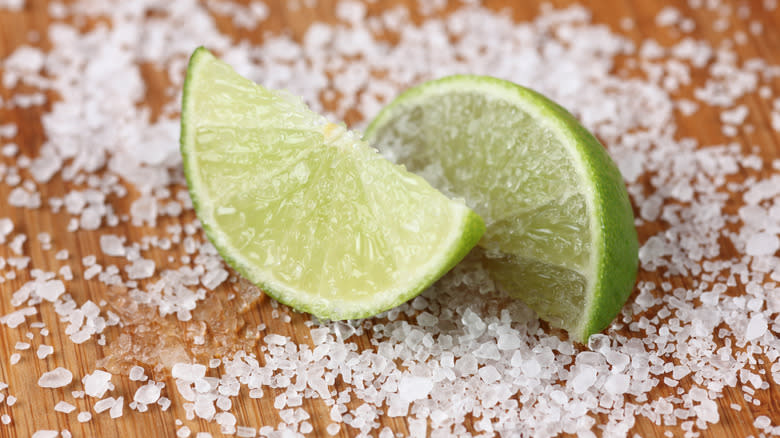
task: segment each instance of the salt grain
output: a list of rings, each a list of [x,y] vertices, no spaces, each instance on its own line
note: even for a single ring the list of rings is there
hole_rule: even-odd
[[[82,378],[82,383],[84,386],[84,390],[86,395],[97,398],[102,398],[107,391],[113,387],[110,381],[112,377],[110,373],[100,370],[95,370],[92,374],[88,374]]]
[[[139,366],[134,366],[130,368],[129,373],[129,379],[132,381],[145,381],[148,379],[145,375],[145,369]]]
[[[53,346],[43,344],[38,347],[36,354],[39,359],[43,359],[47,357],[52,354],[54,350]]]
[[[761,314],[751,317],[746,329],[745,336],[746,340],[751,341],[757,339],[761,337],[766,333],[768,329],[768,325],[765,317]]]
[[[133,399],[136,403],[146,405],[154,403],[160,398],[161,391],[159,386],[157,386],[155,382],[151,382],[147,384],[142,386],[136,390],[135,394]]]
[[[37,383],[39,387],[48,388],[57,388],[66,386],[71,383],[73,376],[71,372],[64,368],[58,367],[53,370],[45,373],[40,377]]]

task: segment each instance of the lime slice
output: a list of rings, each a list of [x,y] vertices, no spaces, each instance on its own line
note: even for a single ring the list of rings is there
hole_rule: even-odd
[[[384,159],[357,135],[311,111],[297,98],[282,92],[267,90],[244,78],[201,47],[191,57],[183,94],[181,145],[184,170],[196,212],[211,242],[230,265],[279,301],[322,318],[337,320],[368,317],[389,309],[419,294],[465,256],[484,232],[484,222],[462,202],[450,200],[419,177]]]
[[[484,218],[487,230],[480,243],[484,251],[484,263],[502,289],[525,302],[552,325],[565,329],[573,339],[583,342],[610,324],[632,291],[637,271],[638,244],[630,202],[619,171],[597,140],[564,109],[542,95],[513,83],[489,77],[461,75],[428,82],[407,91],[379,113],[366,132],[366,138],[392,159],[405,165],[445,193],[464,197],[469,205]]]

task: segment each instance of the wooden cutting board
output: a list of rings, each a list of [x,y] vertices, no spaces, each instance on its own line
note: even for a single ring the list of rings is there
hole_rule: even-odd
[[[105,356],[105,348],[92,341],[76,346],[64,335],[65,324],[59,322],[53,311],[38,314],[51,333],[43,340],[38,330],[23,325],[14,330],[0,325],[0,381],[8,383],[19,400],[12,408],[0,402],[0,414],[10,413],[14,421],[9,425],[0,425],[0,437],[25,437],[40,429],[69,429],[76,437],[175,437],[180,419],[194,431],[209,431],[219,436],[219,426],[203,421],[187,421],[183,402],[172,389],[166,394],[173,399],[173,407],[164,413],[157,409],[142,414],[126,408],[137,385],[126,377],[114,376],[115,394],[124,394],[126,406],[122,417],[115,420],[105,415],[96,415],[87,423],[78,423],[76,414],[81,411],[91,412],[95,399],[73,399],[70,394],[76,385],[54,390],[40,389],[37,384],[38,376],[60,365],[80,376],[93,371],[98,360]],[[69,250],[71,260],[79,260],[88,254],[100,254],[99,238],[103,230],[67,232],[67,215],[52,215],[48,209],[30,210],[12,207],[5,202],[11,190],[5,185],[0,185],[0,217],[12,217],[18,231],[24,231],[32,240],[41,232],[51,233],[53,248]],[[702,24],[712,18],[704,12],[690,10],[684,0],[624,1],[587,3],[595,23],[604,23],[618,31],[625,16],[632,18],[636,27],[621,32],[637,41],[652,36],[662,42],[669,40],[668,30],[656,28],[655,17],[664,5],[674,5]],[[727,388],[719,401],[721,421],[705,431],[708,436],[731,437],[760,436],[752,422],[760,415],[768,415],[776,426],[780,421],[780,389],[770,380],[770,390],[756,392],[760,407],[746,402],[740,388]],[[290,12],[285,9],[285,1],[268,1],[271,18],[261,24],[261,32],[235,28],[226,17],[219,17],[220,30],[260,43],[263,32],[288,32],[292,38],[301,39],[310,22],[334,20],[333,1],[321,0],[316,8]],[[48,2],[39,0],[28,0],[23,10],[16,12],[0,9],[0,58],[6,57],[22,44],[28,44],[38,34],[40,41],[32,43],[47,49]],[[744,29],[750,38],[736,49],[741,56],[762,58],[773,64],[780,64],[780,9],[762,16],[763,32],[757,36],[749,32],[748,24],[734,17],[730,24]],[[45,138],[40,118],[48,106],[0,110],[0,122],[13,121],[21,126],[15,140],[25,155],[34,156]],[[751,120],[755,129],[749,136],[738,136],[736,140],[759,145],[758,154],[768,160],[780,158],[780,135],[771,129],[768,105],[763,100],[748,100],[751,111],[762,117]],[[269,332],[287,335],[299,342],[310,342],[304,316],[292,314],[290,322],[271,316],[274,311],[269,300],[261,299],[257,307],[243,317],[248,324],[266,323]],[[245,394],[233,401],[239,424],[276,426],[280,420],[273,406],[274,390],[268,390],[262,399],[251,399]],[[678,120],[680,135],[696,137],[711,143],[721,141],[715,112],[702,111],[694,117]],[[539,10],[541,1],[494,0],[484,3],[495,10],[506,8],[516,20],[531,20]],[[21,361],[14,366],[8,362],[16,343],[29,341],[24,334],[34,332],[33,348],[42,343],[52,345],[56,353],[40,361],[29,351],[23,352]],[[68,287],[80,303],[89,298],[97,302],[107,296],[107,290],[98,283],[83,280],[80,272],[74,272],[76,278]],[[329,436],[324,430],[330,422],[328,408],[318,401],[305,400],[303,407],[311,413],[315,436]],[[147,99],[152,107],[160,104],[159,92],[164,89],[164,74],[149,67],[144,69],[144,79],[147,83]],[[0,314],[11,312],[10,297],[28,278],[21,276],[0,285]],[[54,251],[40,251],[37,245],[30,245],[31,265],[53,269],[61,264],[54,257]],[[660,428],[644,417],[638,417],[633,432],[645,437],[662,437],[667,428]],[[124,234],[134,241],[154,229],[121,224],[111,232]],[[57,176],[41,190],[43,197],[63,195],[68,185]],[[68,415],[52,411],[53,405],[64,398],[77,405],[77,411]],[[694,38],[717,42],[719,36],[708,31],[706,26],[697,26],[689,35]],[[382,423],[405,435],[409,432],[403,418],[383,418]],[[160,226],[192,222],[192,214],[186,214],[178,218],[165,219]],[[761,11],[761,1],[724,1],[735,10],[744,3]],[[132,194],[115,202],[116,210],[127,211]],[[388,6],[389,2],[370,2],[370,14]],[[671,388],[661,385],[649,395],[674,394]],[[352,436],[355,431],[344,426],[338,436]],[[641,279],[652,280],[656,273],[642,272]],[[0,96],[8,99],[11,93],[0,86]],[[780,82],[774,81],[774,93],[780,93]],[[568,5],[568,1],[556,0],[554,6]],[[0,256],[13,256],[2,246]],[[725,259],[732,257],[727,248],[721,256]],[[414,4],[410,1],[393,1],[392,4]],[[170,389],[175,385],[171,379],[164,379]],[[741,406],[741,411],[732,410],[732,403]],[[368,337],[357,342],[368,346]],[[646,231],[639,239],[643,242],[648,236]],[[683,436],[679,427],[674,434]]]

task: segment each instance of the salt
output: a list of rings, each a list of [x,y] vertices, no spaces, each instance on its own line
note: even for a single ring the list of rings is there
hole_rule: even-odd
[[[759,314],[752,317],[749,322],[747,326],[745,334],[745,340],[750,341],[757,339],[761,337],[766,333],[768,329],[768,325],[766,319],[763,314]]]
[[[103,253],[109,256],[125,256],[125,249],[123,245],[122,241],[118,236],[114,235],[107,234],[101,236],[99,241],[100,247]]]
[[[45,388],[56,388],[63,387],[71,383],[73,376],[69,370],[61,367],[58,367],[53,370],[45,373],[38,379],[38,386]]]
[[[107,391],[113,387],[110,381],[112,377],[110,373],[100,370],[95,370],[92,374],[88,374],[82,378],[82,382],[86,395],[97,398],[102,398]]]
[[[130,368],[129,373],[129,379],[132,381],[146,381],[147,379],[144,368],[143,368],[139,366],[134,366]]]
[[[38,348],[36,352],[37,357],[40,359],[44,359],[50,355],[54,352],[54,350],[53,346],[43,344],[38,347]]]
[[[427,398],[433,388],[433,381],[430,379],[420,377],[408,376],[404,376],[400,381],[398,385],[398,393],[403,401],[409,402],[420,399]]]
[[[58,412],[66,413],[67,414],[75,410],[76,406],[64,401],[60,401],[54,406],[54,410]]]
[[[155,382],[151,382],[144,385],[137,389],[134,395],[133,401],[137,402],[135,403],[146,405],[154,403],[160,398],[161,390],[159,386],[157,386]]]
[[[196,364],[177,363],[172,366],[171,373],[172,377],[189,382],[193,382],[204,377],[207,369],[204,365]]]

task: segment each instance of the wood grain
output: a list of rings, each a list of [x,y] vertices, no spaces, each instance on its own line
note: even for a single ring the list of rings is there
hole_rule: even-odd
[[[24,437],[39,429],[69,429],[76,437],[175,437],[177,428],[176,420],[182,420],[194,431],[209,431],[218,436],[218,425],[202,421],[188,421],[171,379],[164,380],[168,387],[167,396],[173,398],[173,407],[165,413],[156,409],[142,414],[125,407],[123,418],[114,421],[106,415],[94,415],[92,420],[83,424],[76,421],[76,412],[66,415],[52,411],[54,404],[63,399],[73,402],[70,392],[75,386],[52,390],[40,389],[36,382],[41,373],[62,365],[80,376],[93,371],[97,360],[104,355],[103,348],[92,341],[77,347],[69,341],[54,311],[45,311],[27,321],[43,321],[52,333],[44,339],[25,324],[16,329],[0,328],[0,381],[7,382],[20,401],[12,407],[0,405],[0,414],[11,413],[14,422],[8,426],[0,425],[0,437]],[[713,16],[707,11],[689,9],[685,0],[617,1],[593,2],[586,5],[592,12],[594,22],[602,23],[636,41],[651,37],[662,43],[671,41],[673,30],[657,28],[653,19],[662,7],[673,4],[698,23],[691,36],[717,43],[722,36],[708,30]],[[17,228],[32,240],[41,232],[51,233],[54,249],[69,249],[72,261],[93,254],[99,255],[99,237],[105,230],[66,232],[67,217],[50,213],[47,209],[31,210],[11,207],[5,202],[11,189],[0,184],[0,217],[11,217]],[[760,435],[752,425],[757,416],[768,415],[776,425],[780,422],[780,388],[769,378],[770,390],[755,392],[761,406],[746,402],[740,388],[727,388],[719,401],[721,421],[707,429],[705,435],[722,437]],[[32,43],[45,49],[49,46],[46,36],[49,23],[46,0],[28,0],[25,10],[18,12],[0,11],[0,58],[6,57],[21,45],[30,43],[37,33],[41,40]],[[760,15],[764,31],[759,35],[750,34],[747,21],[732,17],[731,29],[742,29],[749,37],[747,43],[737,48],[742,59],[761,58],[772,64],[780,64],[780,11]],[[334,19],[333,1],[320,0],[316,8],[288,13],[283,0],[268,1],[273,19],[261,24],[264,32],[287,32],[297,40],[301,39],[309,23],[315,20],[330,21]],[[752,132],[741,130],[737,141],[746,146],[758,145],[760,156],[768,160],[780,158],[780,137],[770,126],[770,109],[766,101],[750,97],[744,98],[751,111]],[[19,125],[20,131],[15,140],[26,156],[34,156],[45,139],[40,119],[49,106],[20,109],[0,109],[0,123],[10,121]],[[280,420],[273,406],[274,390],[268,390],[261,400],[250,399],[245,392],[234,404],[239,424],[276,426]],[[290,324],[271,317],[272,305],[266,300],[260,304],[258,311],[247,316],[251,324],[267,323],[270,331],[291,337],[298,343],[310,342],[304,316],[293,314]],[[695,137],[708,144],[723,142],[716,111],[704,108],[693,117],[678,119],[679,135]],[[34,333],[33,348],[42,343],[54,345],[55,354],[41,361],[28,351],[16,366],[7,362],[17,341],[29,341],[24,336],[27,331]],[[541,1],[488,0],[483,3],[494,10],[508,9],[516,20],[531,20],[539,11]],[[100,283],[82,280],[82,272],[76,272],[69,289],[78,303],[90,298],[97,302],[106,294]],[[165,88],[165,75],[149,66],[144,68],[148,102],[153,108],[161,103],[159,96]],[[324,430],[330,422],[327,408],[320,400],[305,400],[303,408],[311,413],[316,436],[328,436]],[[54,271],[62,264],[52,258],[55,251],[41,251],[39,245],[27,243],[32,266]],[[682,429],[657,426],[640,415],[632,432],[644,437],[663,437],[666,430],[682,437]],[[30,278],[25,274],[0,285],[0,315],[14,310],[9,301],[10,294]],[[220,29],[233,35],[236,41],[245,38],[257,43],[263,40],[263,32],[234,28],[225,17],[219,19]],[[73,186],[56,177],[40,190],[43,198],[63,195]],[[127,404],[138,385],[125,377],[114,376],[115,394],[123,394]],[[123,233],[133,242],[156,229],[134,227],[122,223],[110,233]],[[409,432],[403,418],[383,418],[382,423],[405,435]],[[411,1],[371,2],[368,13],[374,13],[393,4],[415,3]],[[179,218],[162,220],[157,230],[176,222],[189,223],[194,217],[189,213]],[[762,11],[762,1],[732,1],[725,2],[735,9],[743,3]],[[80,410],[92,411],[93,399],[79,399],[74,402]],[[130,197],[112,201],[118,211],[128,211]],[[651,395],[675,395],[676,390],[660,385]],[[636,25],[633,29],[621,30],[621,19],[631,17]],[[658,273],[642,272],[639,279],[652,281]],[[355,431],[343,426],[338,436],[353,436]],[[644,229],[639,232],[641,242],[656,230]],[[7,101],[11,96],[11,91],[0,87],[0,96]],[[151,251],[157,262],[164,263],[163,254]],[[551,3],[557,7],[568,5],[570,1],[556,0]],[[780,95],[780,83],[776,77],[773,92]],[[0,247],[0,256],[11,256],[6,247]],[[727,259],[735,255],[725,250],[721,257]],[[369,345],[367,337],[357,342],[364,347]],[[732,410],[731,404],[741,405],[742,411]],[[768,360],[765,371],[770,374]]]

